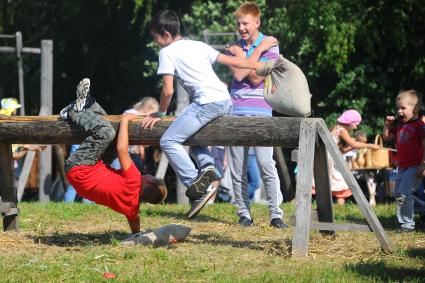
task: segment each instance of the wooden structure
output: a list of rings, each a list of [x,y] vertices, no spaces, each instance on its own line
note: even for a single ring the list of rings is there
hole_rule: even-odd
[[[292,241],[292,252],[294,256],[302,257],[307,255],[310,229],[318,229],[326,233],[333,233],[338,230],[373,231],[384,251],[391,251],[391,243],[343,158],[333,140],[323,120],[315,118],[251,117],[222,117],[210,123],[186,141],[185,145],[191,145],[204,146],[208,145],[245,146],[277,146],[287,148],[299,148],[297,181],[296,188],[296,215]],[[57,116],[46,116],[44,117],[0,117],[0,178],[2,202],[0,206],[3,217],[4,230],[10,230],[17,229],[16,193],[12,185],[10,143],[60,144],[67,144],[80,143],[84,137],[81,131],[65,121],[60,121]],[[352,224],[334,224],[327,160],[328,151],[347,182],[368,225]],[[164,120],[157,124],[153,130],[142,130],[139,121],[131,121],[129,128],[129,138],[131,144],[148,144],[157,145],[161,136],[171,122]],[[317,198],[317,223],[311,223],[311,193],[313,176],[315,181]],[[116,129],[119,125],[119,116],[104,116]]]
[[[18,31],[13,35],[8,35],[0,34],[0,39],[16,39],[16,47],[0,46],[0,53],[6,53],[15,54],[17,59],[18,73],[19,99],[21,105],[20,114],[25,115],[24,79],[23,62],[23,54],[31,54],[40,55],[41,59],[40,82],[40,107],[39,115],[51,115],[53,106],[52,104],[53,98],[53,40],[41,40],[41,48],[23,47],[22,33]],[[48,192],[52,184],[51,177],[51,169],[52,150],[49,145],[44,151],[40,153],[39,192],[39,201],[49,201],[49,196]],[[22,197],[32,165],[35,156],[35,152],[31,151],[26,154],[22,170],[17,184],[18,190],[18,201]]]

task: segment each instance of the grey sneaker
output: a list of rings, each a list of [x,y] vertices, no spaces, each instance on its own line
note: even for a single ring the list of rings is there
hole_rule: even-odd
[[[87,78],[82,79],[77,86],[76,92],[77,96],[76,100],[64,108],[60,111],[60,117],[64,120],[68,119],[68,114],[69,110],[73,109],[75,112],[79,112],[87,108],[87,105],[89,101],[92,105],[94,101],[94,100],[90,98],[89,94],[90,86],[90,80]]]
[[[270,223],[270,226],[275,228],[284,229],[289,228],[289,226],[284,223],[280,218],[273,218]]]
[[[79,112],[85,109],[86,104],[86,100],[89,94],[90,88],[90,79],[86,78],[82,79],[84,80],[81,80],[77,87],[76,91],[77,97],[74,105],[73,108],[74,111]]]
[[[239,221],[239,225],[243,227],[249,227],[253,225],[253,220],[248,218],[244,216],[240,217]]]
[[[210,166],[201,170],[201,171],[196,180],[189,187],[186,191],[186,196],[190,198],[191,199],[196,199],[204,195],[204,194],[212,182],[219,179],[219,177],[216,172],[216,170],[214,166]]]
[[[75,101],[73,101],[73,102],[61,110],[59,114],[61,118],[61,119],[66,120],[68,119],[68,111],[74,107]]]
[[[187,217],[190,219],[196,216],[206,204],[210,198],[214,195],[217,190],[217,188],[211,185],[209,185],[205,191],[200,197],[194,198],[190,198],[191,203],[191,207],[188,213]]]

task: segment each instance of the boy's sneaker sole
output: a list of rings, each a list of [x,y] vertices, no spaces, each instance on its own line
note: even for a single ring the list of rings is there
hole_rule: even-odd
[[[210,170],[210,168],[206,170],[201,172],[201,173],[195,181],[186,191],[186,196],[192,199],[196,199],[202,197],[212,182],[217,180],[219,178],[216,173],[215,169],[211,168]]]
[[[197,215],[206,204],[210,198],[214,195],[217,190],[217,188],[212,185],[209,185],[207,189],[201,197],[194,199],[190,199],[192,200],[192,204],[187,216],[190,220],[191,219]]]
[[[90,79],[86,78],[84,78],[84,79],[80,81],[78,85],[76,90],[77,98],[73,109],[77,112],[81,111],[85,108],[87,96],[88,96],[90,89]]]

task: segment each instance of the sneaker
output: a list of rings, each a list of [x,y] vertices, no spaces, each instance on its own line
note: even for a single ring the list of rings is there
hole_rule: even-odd
[[[216,166],[215,168],[215,165],[211,163],[208,163],[201,167],[202,168],[198,171],[200,172],[204,172],[208,170],[214,170],[216,177],[215,175],[215,180],[213,181],[221,179],[220,173],[218,171]]]
[[[196,216],[206,204],[210,198],[214,195],[217,190],[217,188],[211,185],[209,185],[205,191],[200,197],[194,198],[189,198],[191,202],[191,207],[188,213],[188,218],[190,219]]]
[[[80,81],[78,85],[76,90],[77,98],[74,105],[73,110],[77,112],[79,112],[85,109],[86,107],[86,101],[90,91],[90,79],[86,78],[84,78],[84,79]]]
[[[407,228],[403,227],[400,227],[397,231],[397,232],[402,233],[409,233],[414,232],[414,229]]]
[[[61,119],[66,120],[68,119],[68,111],[74,107],[75,101],[73,101],[73,102],[61,110],[59,114],[61,118]]]
[[[80,81],[77,87],[76,92],[77,96],[76,100],[64,108],[60,111],[60,116],[63,120],[67,120],[68,118],[68,114],[69,110],[73,109],[74,111],[79,112],[87,108],[87,104],[92,104],[94,103],[94,99],[92,99],[89,95],[90,84],[90,80],[88,78],[84,78],[84,79]]]
[[[270,223],[270,226],[273,227],[281,229],[289,228],[289,226],[284,223],[280,218],[273,218]]]
[[[239,221],[239,225],[243,227],[249,227],[253,225],[253,220],[248,218],[244,216],[240,217]]]
[[[204,194],[209,187],[212,182],[220,178],[217,175],[215,167],[208,167],[201,170],[201,171],[196,180],[189,187],[186,191],[186,196],[190,198],[191,199],[195,199],[199,198],[204,195]]]

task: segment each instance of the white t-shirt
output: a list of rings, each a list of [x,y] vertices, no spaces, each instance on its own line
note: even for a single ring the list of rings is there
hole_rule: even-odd
[[[175,76],[177,80],[191,97],[192,101],[201,104],[211,103],[216,101],[229,100],[230,96],[225,84],[218,78],[213,69],[212,65],[217,59],[219,52],[203,42],[183,39],[176,41],[160,50],[159,59],[158,75],[170,75]]]

